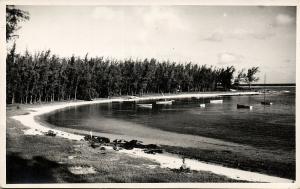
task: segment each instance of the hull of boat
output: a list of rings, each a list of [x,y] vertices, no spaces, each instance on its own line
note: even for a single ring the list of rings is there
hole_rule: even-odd
[[[244,105],[237,104],[237,108],[240,109],[251,109],[249,110],[253,109],[253,106],[245,105]]]
[[[143,108],[147,108],[151,109],[152,108],[152,104],[137,104],[138,107]]]
[[[270,102],[261,102],[262,105],[272,105],[274,103]]]
[[[172,105],[173,101],[157,101],[156,104],[163,105]]]
[[[223,103],[223,100],[210,100],[210,103],[213,104],[219,104]]]

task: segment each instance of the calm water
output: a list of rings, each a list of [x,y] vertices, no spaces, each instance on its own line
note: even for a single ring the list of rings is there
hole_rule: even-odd
[[[135,104],[127,103],[114,103],[90,105],[70,108],[47,115],[46,120],[52,124],[62,127],[81,129],[120,134],[123,132],[118,128],[123,124],[130,128],[130,125],[138,125],[168,131],[187,134],[203,136],[251,145],[259,148],[278,149],[294,151],[295,145],[295,88],[278,88],[280,87],[272,88],[268,89],[278,91],[285,90],[289,90],[289,93],[267,94],[266,99],[275,103],[271,106],[264,106],[259,102],[263,101],[264,95],[223,97],[218,99],[223,99],[223,104],[206,104],[206,108],[200,108],[199,104],[205,102],[209,102],[210,98],[202,99],[186,99],[176,100],[172,106],[162,106],[152,109],[139,108]],[[245,104],[253,106],[253,110],[241,109],[236,108],[236,104]],[[152,103],[150,102],[140,102],[143,103]]]

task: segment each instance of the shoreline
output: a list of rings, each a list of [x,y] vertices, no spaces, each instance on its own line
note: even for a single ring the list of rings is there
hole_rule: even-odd
[[[221,92],[217,93],[200,93],[180,94],[160,96],[159,95],[155,96],[138,97],[133,99],[128,99],[120,97],[108,99],[98,99],[90,101],[57,102],[57,104],[43,104],[39,107],[30,107],[26,109],[30,111],[30,114],[22,115],[12,116],[12,118],[19,121],[24,125],[29,128],[26,134],[41,134],[42,132],[46,132],[50,130],[50,129],[54,131],[58,136],[69,139],[74,140],[82,140],[84,136],[69,133],[56,129],[50,128],[46,126],[42,125],[40,121],[36,121],[36,117],[58,110],[63,109],[69,107],[87,105],[104,103],[121,102],[134,102],[151,100],[170,99],[193,98],[193,97],[198,98],[204,98],[217,97],[228,96],[251,95],[257,95],[262,93],[256,92]]]
[[[43,135],[44,132],[51,130],[55,132],[57,136],[73,140],[82,140],[84,136],[50,128],[45,126],[40,122],[35,119],[38,116],[52,112],[59,109],[63,109],[68,107],[102,103],[106,103],[128,101],[137,101],[150,100],[167,99],[190,98],[194,97],[199,98],[204,97],[202,98],[225,96],[248,95],[256,95],[261,93],[255,92],[223,92],[225,93],[201,94],[181,94],[177,95],[153,96],[142,97],[133,99],[118,98],[104,99],[99,99],[92,101],[63,102],[60,102],[56,104],[47,104],[40,107],[33,107],[25,108],[31,112],[24,115],[12,116],[12,118],[19,121],[29,129],[24,132],[24,134],[33,134],[31,135],[39,134]],[[215,170],[212,172],[222,175],[229,176],[229,178],[233,178],[239,180],[245,180],[257,182],[293,182],[292,180],[280,178],[252,172],[239,170],[216,165],[209,164],[195,160],[188,160],[187,163],[192,166],[191,169],[194,170],[203,170],[208,171]],[[167,155],[151,155],[137,152],[137,151],[128,152],[121,150],[125,153],[138,157],[151,159],[157,161],[161,163],[161,165],[165,164],[165,167],[175,167],[179,168],[181,164],[181,158],[177,157],[174,164],[171,163],[170,158],[173,159]],[[202,168],[205,163],[209,168],[204,169]],[[234,172],[237,171],[234,176],[230,175],[230,172]],[[166,160],[172,164],[167,165],[166,164]],[[227,169],[231,170],[229,173]]]

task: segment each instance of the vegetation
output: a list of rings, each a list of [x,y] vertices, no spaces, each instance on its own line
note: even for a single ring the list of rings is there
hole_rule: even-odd
[[[211,163],[220,164],[226,167],[230,167],[248,171],[257,172],[264,174],[272,175],[290,179],[295,179],[296,170],[295,169],[295,163],[296,163],[294,158],[295,154],[288,154],[281,155],[281,159],[277,159],[271,156],[265,156],[258,152],[249,154],[251,155],[249,156],[244,155],[240,152],[234,152],[230,150],[203,149],[193,148],[180,147],[174,146],[162,146],[167,152],[181,155],[187,158],[197,159],[198,160]],[[286,156],[286,159],[283,157]],[[273,152],[274,154],[277,152]]]
[[[76,99],[88,100],[99,97],[106,97],[114,95],[133,95],[149,93],[169,93],[180,92],[203,91],[213,91],[218,89],[229,90],[232,86],[232,81],[235,68],[232,66],[224,68],[209,67],[205,65],[201,66],[192,63],[182,64],[176,64],[175,62],[163,61],[161,62],[155,59],[136,60],[128,59],[123,61],[104,59],[103,57],[89,58],[87,55],[83,58],[73,56],[69,58],[61,58],[55,55],[51,55],[49,51],[41,52],[33,55],[26,51],[24,55],[16,54],[14,45],[8,54],[7,59],[7,103],[30,103],[56,101]]]
[[[29,13],[25,11],[15,8],[16,7],[12,5],[8,5],[7,7],[6,5],[6,41],[8,41],[14,38],[19,36],[14,33],[21,28],[18,26],[19,22],[27,20],[29,20]]]
[[[40,52],[33,55],[26,51],[24,55],[16,54],[16,43],[14,42],[7,56],[7,103],[30,103],[80,99],[88,100],[98,97],[106,97],[114,95],[132,95],[148,93],[166,93],[200,91],[229,90],[232,86],[232,80],[235,69],[232,65],[225,68],[218,68],[204,65],[200,66],[191,63],[183,64],[176,64],[175,62],[165,61],[160,62],[155,59],[136,60],[128,59],[123,61],[104,59],[103,57],[89,58],[87,55],[83,58],[73,56],[69,58],[62,58],[50,54],[50,50],[44,52]],[[6,6],[6,41],[8,42],[17,36],[16,31],[20,28],[19,22],[29,20],[29,13],[11,6]],[[249,82],[255,81],[252,77],[255,73],[254,71],[252,76],[248,77]]]

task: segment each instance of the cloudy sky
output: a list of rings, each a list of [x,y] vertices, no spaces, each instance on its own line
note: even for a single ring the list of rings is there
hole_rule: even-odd
[[[97,6],[17,6],[21,9],[26,10],[30,13],[30,20],[22,24],[22,28],[18,32],[20,36],[17,40],[17,51],[23,52],[27,49],[32,52],[49,49],[54,53],[60,56],[83,56],[87,53],[91,56],[101,56],[121,59],[128,58],[147,58],[154,57],[161,60],[169,60],[179,62],[188,62],[211,65],[218,67],[232,65],[239,69],[254,66],[260,66],[260,75],[262,84],[264,73],[267,73],[267,83],[284,83],[295,82],[296,64],[296,7],[231,6]]]

